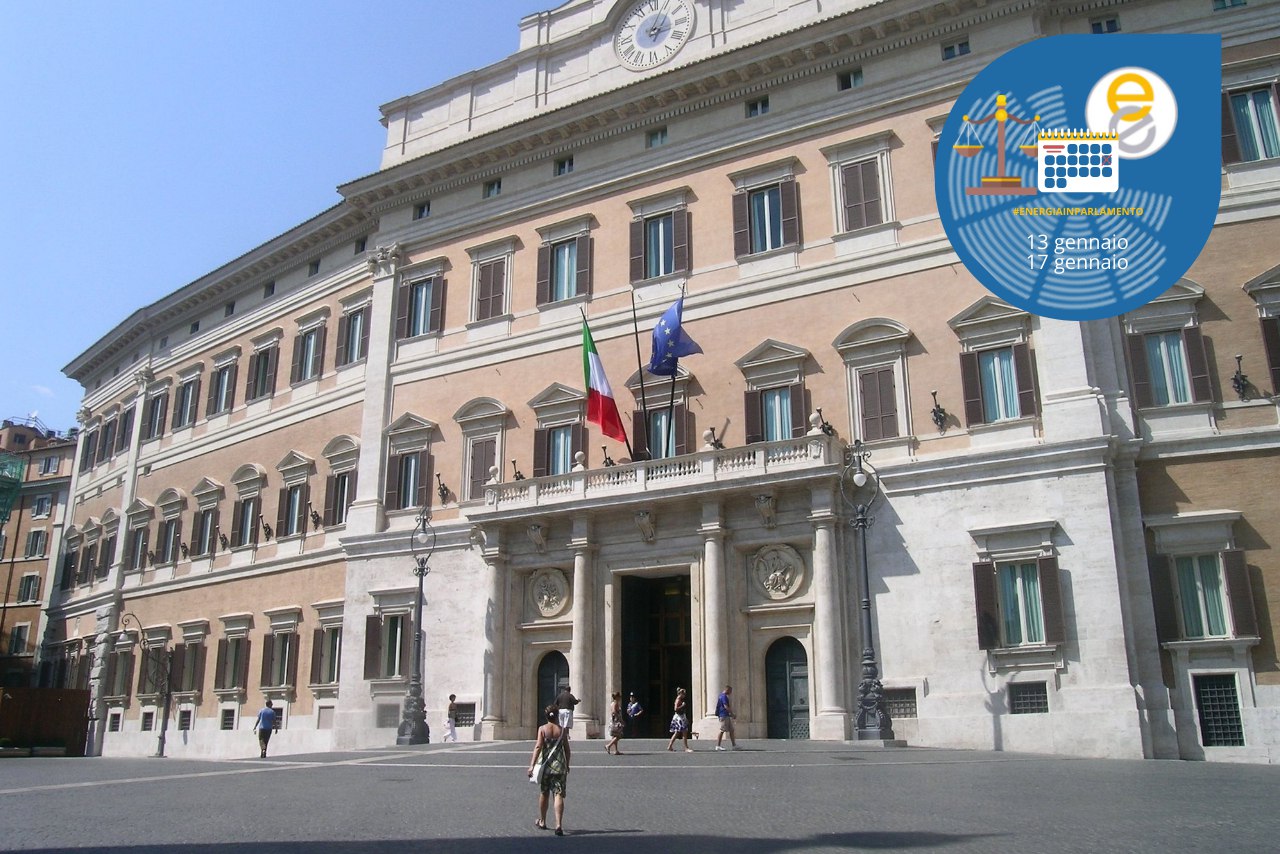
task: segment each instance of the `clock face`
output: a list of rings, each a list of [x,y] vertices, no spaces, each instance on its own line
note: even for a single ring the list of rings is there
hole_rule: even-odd
[[[674,57],[688,39],[694,24],[694,11],[690,0],[643,0],[631,8],[618,26],[614,39],[614,47],[619,60],[628,68],[640,70],[656,67]]]

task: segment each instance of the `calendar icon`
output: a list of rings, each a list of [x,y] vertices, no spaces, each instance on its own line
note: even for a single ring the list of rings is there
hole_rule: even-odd
[[[1092,193],[1097,192],[1113,193],[1119,189],[1119,174],[1118,137],[1116,133],[1064,130],[1046,130],[1040,132],[1038,139],[1038,175],[1037,186],[1040,192]]]

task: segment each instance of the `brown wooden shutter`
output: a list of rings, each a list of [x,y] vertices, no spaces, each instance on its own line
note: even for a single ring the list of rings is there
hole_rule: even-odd
[[[137,692],[139,695],[152,693],[148,677],[153,669],[151,661],[155,651],[149,647],[141,647],[140,663],[137,687]]]
[[[695,428],[693,415],[684,404],[677,404],[674,408],[673,414],[674,434],[674,452],[677,456],[689,453],[690,445],[694,441],[693,436]]]
[[[648,430],[644,410],[634,410],[632,414],[632,430],[631,434],[632,450],[634,460],[644,460],[649,458]]]
[[[399,672],[401,676],[407,675],[410,669],[413,635],[418,629],[409,615],[404,615],[402,619],[402,631],[400,637],[399,660]]]
[[[549,451],[548,447],[549,437],[549,430],[545,428],[537,428],[534,432],[533,463],[533,477],[545,476],[548,472],[548,463]]]
[[[484,493],[484,487],[489,477],[489,468],[494,464],[496,457],[496,440],[492,438],[474,439],[471,445],[468,498],[473,500],[482,498]]]
[[[204,685],[205,667],[207,658],[208,648],[202,643],[196,646],[196,652],[194,658],[194,675],[191,681],[192,688],[196,691],[202,691]]]
[[[133,674],[134,660],[134,655],[130,652],[122,652],[120,654],[124,669],[122,681],[122,685],[124,689],[123,693],[126,698],[130,697]]]
[[[1042,557],[1037,560],[1043,618],[1045,644],[1059,644],[1065,642],[1065,622],[1059,574],[1059,565],[1056,557]]]
[[[1270,317],[1261,319],[1261,330],[1271,381],[1271,391],[1273,395],[1280,394],[1280,318]]]
[[[1020,417],[1028,417],[1035,416],[1038,411],[1036,395],[1034,360],[1029,344],[1019,343],[1012,346],[1013,362],[1018,395],[1019,413]]]
[[[858,376],[860,390],[862,438],[866,441],[895,437],[899,435],[896,410],[896,383],[893,367],[885,367],[861,372]]]
[[[300,334],[294,337],[293,343],[290,376],[290,383],[295,384],[300,381],[302,372],[302,357],[304,349],[302,345],[306,334]]]
[[[172,540],[170,548],[174,564],[181,558],[182,526],[180,518],[175,520],[172,532]]]
[[[125,451],[130,447],[134,423],[136,407],[130,407],[124,412],[121,422],[121,426],[118,437],[117,452]]]
[[[297,685],[297,676],[298,662],[300,650],[299,641],[299,635],[296,631],[288,635],[289,640],[288,649],[288,659],[286,662],[286,680],[285,684],[292,687]]]
[[[233,503],[233,511],[231,541],[232,546],[244,545],[243,533],[241,529],[241,522],[243,505],[243,501],[238,500]]]
[[[1222,552],[1222,559],[1229,603],[1231,611],[1235,637],[1256,637],[1260,635],[1254,600],[1246,561],[1243,550],[1227,550]]]
[[[986,651],[999,647],[998,602],[994,562],[979,562],[972,565],[974,587],[978,648]]]
[[[1148,552],[1148,567],[1157,640],[1161,643],[1178,639],[1179,635],[1174,590],[1169,557]]]
[[[245,393],[245,402],[255,400],[259,390],[255,388],[255,381],[258,371],[257,364],[262,355],[256,352],[250,355],[246,380]]]
[[[883,222],[882,206],[882,197],[878,171],[878,163],[872,159],[860,164],[861,179],[863,199],[865,222],[868,227],[878,225]]]
[[[305,533],[309,522],[310,498],[310,487],[309,482],[302,484],[298,506],[296,523],[297,529],[300,533]]]
[[[863,209],[861,174],[859,164],[852,164],[841,167],[841,174],[844,216],[844,222],[843,226],[845,231],[853,231],[863,228],[866,224]]]
[[[273,633],[266,633],[263,637],[263,645],[260,674],[260,687],[268,687],[274,684],[271,680],[275,639]]]
[[[170,691],[184,691],[183,677],[185,672],[187,644],[176,644],[169,653],[169,669],[168,678]]]
[[[398,286],[396,292],[395,339],[400,340],[409,337],[409,324],[411,305],[411,290],[408,282]]]
[[[576,240],[576,254],[577,266],[575,278],[575,295],[582,296],[591,294],[593,289],[592,273],[593,269],[593,251],[594,239],[588,235],[580,235]]]
[[[1182,329],[1182,335],[1189,369],[1193,402],[1202,402],[1214,400],[1206,350],[1201,329],[1198,325]]]
[[[357,487],[358,469],[352,469],[348,474],[347,487],[345,495],[341,496],[344,512],[344,520],[345,518],[345,512],[354,501],[357,493]]]
[[[334,506],[335,502],[336,476],[332,474],[326,477],[323,517],[323,523],[326,528],[332,525],[335,517],[335,511]]]
[[[344,314],[338,321],[335,360],[335,367],[340,367],[347,364],[348,341],[349,337],[351,320],[353,316],[362,313],[358,311]]]
[[[548,244],[543,244],[538,247],[536,266],[536,302],[539,306],[552,302],[551,285],[551,255],[552,247]]]
[[[167,422],[167,411],[169,399],[169,392],[167,391],[154,398],[159,410],[158,415],[155,421],[156,426],[156,430],[151,438],[156,438],[162,436],[164,426]]]
[[[1229,93],[1223,92],[1222,99],[1221,126],[1222,130],[1222,159],[1223,165],[1240,162],[1242,158],[1236,126]]]
[[[376,615],[366,616],[365,637],[364,680],[381,678],[382,622],[380,617]]]
[[[673,272],[688,272],[692,268],[691,245],[692,234],[691,221],[691,212],[687,209],[681,209],[673,212]]]
[[[782,245],[794,245],[800,243],[798,192],[798,182],[793,178],[781,182],[779,186],[781,217]]]
[[[968,427],[985,423],[982,395],[982,391],[978,357],[978,353],[960,353],[960,366],[966,421]]]
[[[362,316],[362,322],[360,328],[361,334],[356,356],[357,360],[367,358],[371,318],[371,310],[370,306],[365,306],[358,314]]]
[[[444,278],[436,278],[432,280],[430,308],[427,333],[441,333],[443,329],[443,323],[447,283]]]
[[[313,378],[318,378],[323,374],[324,354],[325,354],[327,334],[327,324],[319,326],[316,332],[316,345],[314,351],[311,368],[311,374]]]
[[[790,404],[791,438],[803,437],[808,429],[808,411],[806,390],[801,382],[790,386],[789,398]]]
[[[325,633],[324,629],[318,628],[313,630],[313,637],[309,681],[313,685],[321,683]]]
[[[757,390],[747,390],[744,395],[744,423],[746,436],[745,440],[747,444],[757,443],[763,441],[764,436],[763,427],[762,393]]]
[[[424,450],[418,452],[419,462],[418,469],[419,475],[415,506],[424,509],[429,509],[432,504],[432,497],[435,491],[432,484],[433,474],[433,456]]]
[[[584,468],[586,467],[589,454],[587,447],[587,432],[586,425],[580,422],[573,424],[570,433],[571,446],[570,448],[571,468],[577,464],[577,454],[580,452],[584,454],[583,461]]]
[[[384,493],[384,510],[390,510],[399,509],[402,468],[402,455],[389,454],[386,472],[386,483]]]
[[[736,258],[751,254],[750,235],[749,195],[746,191],[737,191],[732,197],[732,228],[734,252]]]
[[[227,688],[225,675],[226,677],[227,660],[229,653],[229,642],[227,638],[221,638],[218,642],[217,649],[215,679],[215,690],[219,690]]]
[[[242,653],[237,681],[234,687],[241,688],[246,688],[248,685],[248,676],[250,663],[251,641],[247,636],[241,639],[240,645],[242,648]]]
[[[268,366],[266,386],[263,390],[263,396],[272,396],[275,392],[280,350],[280,346],[277,344],[265,351],[265,356],[268,360]]]
[[[1145,334],[1130,334],[1126,336],[1130,371],[1133,383],[1133,394],[1135,405],[1140,408],[1150,407],[1154,405],[1154,400],[1149,366],[1146,353]]]
[[[211,381],[206,396],[206,417],[218,413],[217,402],[218,377],[219,369],[215,368],[211,374]]]
[[[173,413],[170,414],[170,424],[171,430],[176,429],[182,425],[182,419],[184,407],[184,396],[182,393],[184,383],[176,386],[174,398],[175,407]]]
[[[275,532],[277,538],[283,536],[288,529],[286,525],[288,521],[288,488],[281,488],[278,492],[278,502]]]
[[[645,254],[644,223],[643,219],[633,219],[630,224],[630,282],[635,283],[645,279]]]
[[[251,507],[250,529],[248,533],[248,541],[256,545],[258,543],[260,530],[262,526],[262,512],[261,495],[249,500],[253,503]]]

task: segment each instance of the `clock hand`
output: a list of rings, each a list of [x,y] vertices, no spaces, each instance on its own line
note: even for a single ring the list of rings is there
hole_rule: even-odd
[[[661,25],[666,21],[665,10],[668,0],[664,0],[662,6],[658,11],[653,24],[649,29],[648,34],[650,38],[654,38],[666,28]]]

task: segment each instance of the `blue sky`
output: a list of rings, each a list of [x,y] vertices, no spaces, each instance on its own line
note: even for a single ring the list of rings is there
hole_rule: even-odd
[[[0,210],[0,251],[8,264],[0,322],[0,418],[36,413],[51,429],[72,428],[82,391],[61,369],[131,313],[338,202],[336,185],[377,170],[384,139],[378,105],[499,60],[517,49],[520,17],[557,5],[558,0],[488,0],[458,4],[434,0],[309,0],[102,3],[77,2],[6,3],[0,32],[0,151],[4,190]]]

